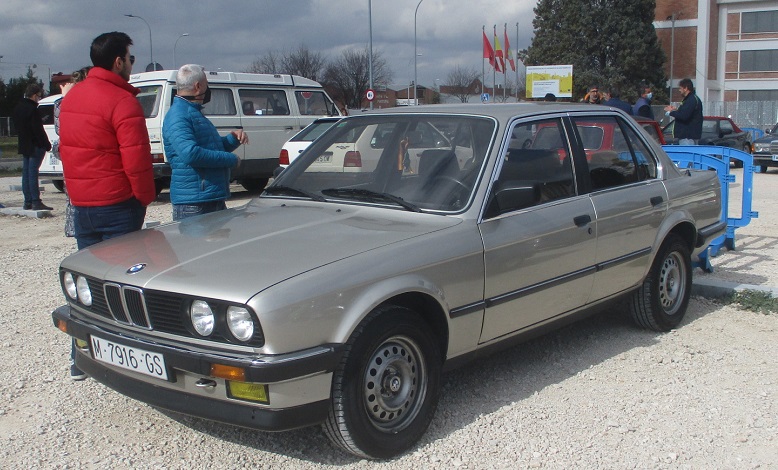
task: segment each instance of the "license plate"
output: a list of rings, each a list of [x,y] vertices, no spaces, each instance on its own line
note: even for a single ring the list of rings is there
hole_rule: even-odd
[[[772,155],[772,161],[774,161],[778,162],[778,155]]]
[[[168,379],[167,371],[163,355],[137,348],[128,346],[103,339],[95,336],[91,336],[91,342],[93,358],[98,361],[136,372],[165,380]]]
[[[316,159],[315,162],[318,163],[329,163],[331,160],[331,154],[324,154]]]
[[[49,164],[52,165],[57,165],[60,163],[60,159],[56,157],[53,153],[49,153]]]

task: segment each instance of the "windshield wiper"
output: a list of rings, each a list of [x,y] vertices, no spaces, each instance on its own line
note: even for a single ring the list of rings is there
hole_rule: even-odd
[[[264,189],[264,193],[271,194],[282,194],[302,196],[318,202],[326,202],[326,199],[322,196],[300,189],[282,185],[274,185]]]
[[[421,212],[420,208],[413,204],[408,202],[401,198],[387,193],[380,193],[372,190],[352,188],[331,188],[320,191],[329,196],[350,198],[372,202],[383,202],[388,201],[393,202],[409,211],[416,212]]]

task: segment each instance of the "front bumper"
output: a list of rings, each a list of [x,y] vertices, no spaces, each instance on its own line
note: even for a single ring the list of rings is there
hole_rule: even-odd
[[[774,166],[772,167],[778,166],[778,161],[774,161],[771,154],[753,154],[753,164],[756,166]]]
[[[325,420],[329,411],[332,372],[339,362],[343,351],[342,345],[329,345],[289,354],[272,356],[219,351],[210,352],[181,345],[174,345],[128,336],[121,332],[115,332],[74,314],[70,306],[64,305],[51,313],[55,326],[66,330],[69,335],[88,343],[91,334],[124,345],[158,353],[164,356],[170,380],[166,381],[116,367],[93,359],[89,347],[76,349],[76,365],[92,378],[125,395],[154,406],[189,415],[240,426],[269,431],[281,431],[316,424]],[[210,376],[211,364],[218,364],[241,367],[246,371],[246,382],[267,384],[269,405],[229,397],[226,380]],[[204,379],[211,383],[209,387],[198,385]]]

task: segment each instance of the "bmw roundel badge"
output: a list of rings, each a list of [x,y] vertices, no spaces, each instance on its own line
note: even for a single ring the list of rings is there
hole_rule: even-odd
[[[125,272],[128,274],[134,274],[139,272],[145,268],[147,264],[143,263],[139,263],[132,266]]]

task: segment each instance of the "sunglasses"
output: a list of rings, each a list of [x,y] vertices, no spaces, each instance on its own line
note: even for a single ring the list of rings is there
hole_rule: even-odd
[[[130,55],[129,60],[131,65],[134,65],[135,61],[135,57],[134,55]],[[123,56],[122,58],[121,56],[122,60],[124,60]]]

